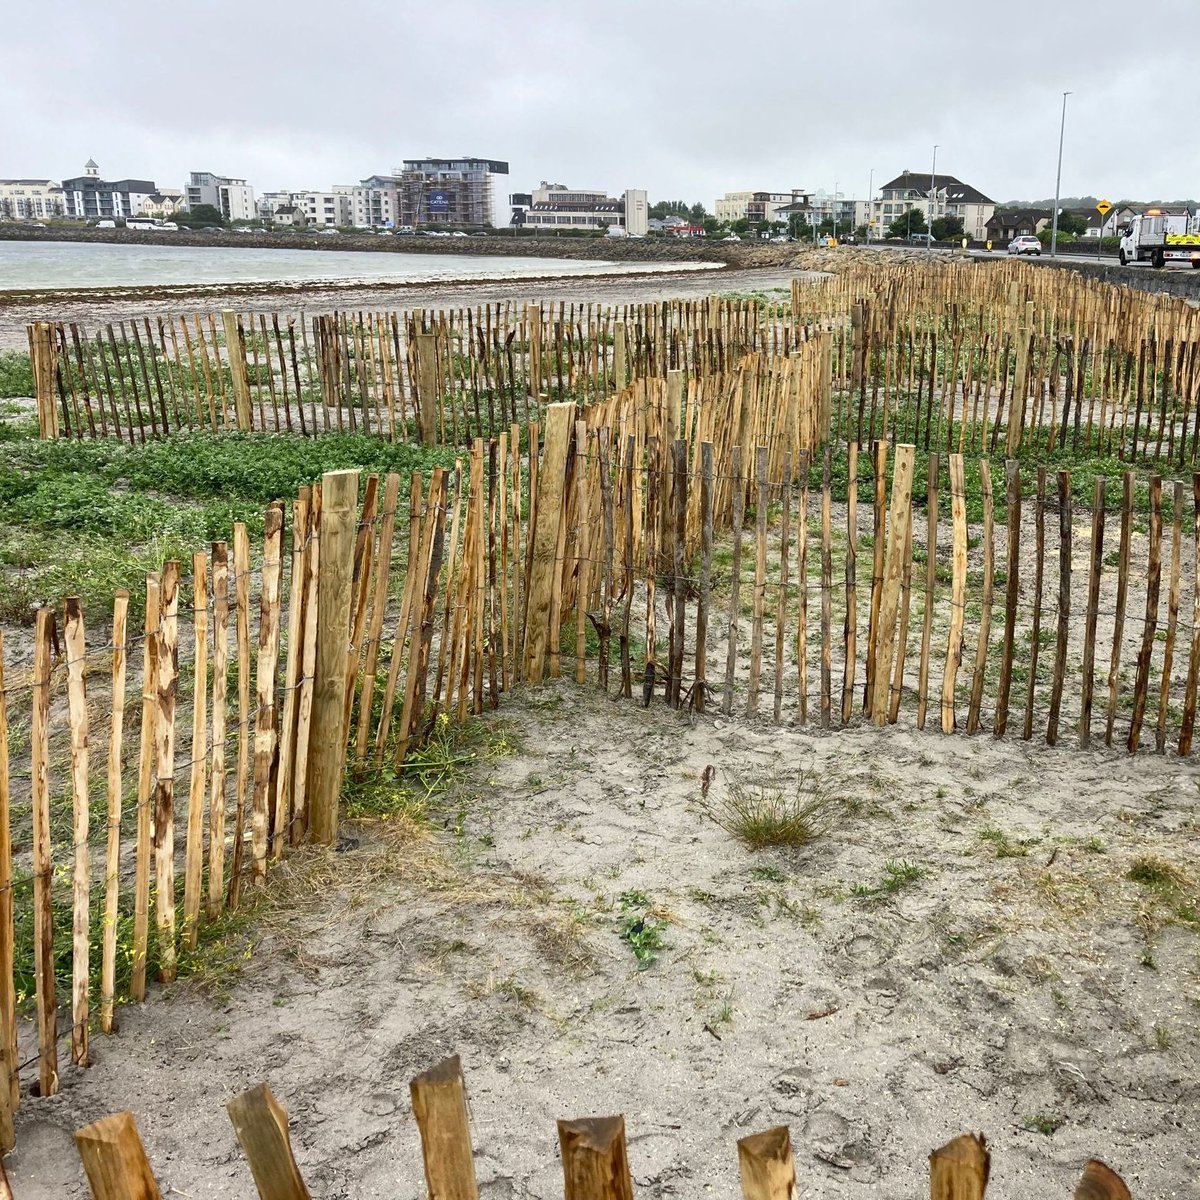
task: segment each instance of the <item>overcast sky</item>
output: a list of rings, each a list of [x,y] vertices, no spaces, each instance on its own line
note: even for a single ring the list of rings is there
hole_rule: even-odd
[[[471,154],[511,162],[499,193],[528,190],[542,179],[611,191],[644,186],[651,197],[712,201],[725,190],[805,187],[865,198],[872,169],[876,186],[904,170],[929,171],[936,142],[938,172],[954,174],[997,200],[1053,196],[1062,92],[1069,91],[1061,193],[1170,199],[1200,194],[1200,0],[1011,0],[997,4],[886,0],[812,4],[775,0],[609,0],[601,4],[562,0],[498,0],[340,5],[299,0],[272,5],[236,0],[162,6],[124,0],[56,0],[50,11],[30,2],[7,8],[0,46],[0,177],[73,176],[94,156],[106,178],[143,177],[178,188],[192,169],[244,177],[258,190],[323,188],[391,169],[407,157]]]

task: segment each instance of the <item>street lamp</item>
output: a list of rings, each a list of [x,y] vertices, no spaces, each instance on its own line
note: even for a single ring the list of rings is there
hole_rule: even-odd
[[[837,240],[837,199],[839,182],[835,180],[835,188],[832,200],[833,234],[833,240],[835,244]]]
[[[869,246],[871,238],[871,230],[874,223],[873,200],[873,167],[870,171],[867,207],[867,214],[866,241]]]
[[[936,202],[935,198],[936,184],[936,156],[938,147],[936,143],[933,148],[933,157],[931,169],[930,198],[928,229],[927,247],[932,254],[932,227]]]
[[[1072,93],[1064,90],[1063,94],[1062,113],[1060,127],[1060,139],[1059,143],[1054,210],[1052,222],[1051,257],[1056,257],[1061,177],[1061,172],[1067,98]]]

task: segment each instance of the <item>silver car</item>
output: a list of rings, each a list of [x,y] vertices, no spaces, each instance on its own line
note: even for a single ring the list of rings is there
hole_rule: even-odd
[[[1028,254],[1040,256],[1042,252],[1041,242],[1036,236],[1022,235],[1011,241],[1008,247],[1008,253],[1017,255]]]

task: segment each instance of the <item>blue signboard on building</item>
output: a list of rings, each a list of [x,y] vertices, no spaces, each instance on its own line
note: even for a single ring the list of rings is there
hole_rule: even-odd
[[[441,190],[431,191],[429,198],[429,211],[432,213],[448,213],[450,206],[450,199],[447,192]]]

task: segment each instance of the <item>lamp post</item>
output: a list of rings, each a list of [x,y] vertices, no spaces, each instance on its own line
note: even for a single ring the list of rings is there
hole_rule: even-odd
[[[873,168],[871,168],[869,178],[869,184],[867,206],[867,215],[868,219],[866,229],[866,241],[869,246],[871,239],[871,231],[874,223],[873,198]]]
[[[837,214],[837,199],[839,182],[835,180],[835,188],[832,201],[833,235],[833,240],[835,244],[837,240],[837,229],[838,225]]]
[[[930,198],[927,247],[932,254],[932,227],[936,202],[935,198],[936,184],[936,156],[938,147],[936,143],[933,148],[933,156],[931,170]]]
[[[1059,143],[1054,210],[1052,222],[1051,257],[1056,257],[1061,177],[1061,172],[1067,98],[1072,93],[1064,90],[1063,94],[1062,113],[1060,127],[1060,139]]]

